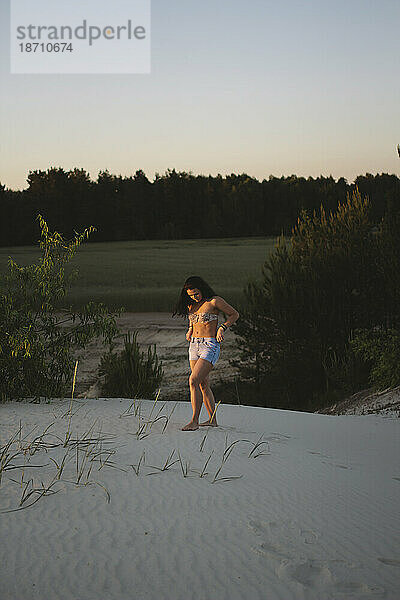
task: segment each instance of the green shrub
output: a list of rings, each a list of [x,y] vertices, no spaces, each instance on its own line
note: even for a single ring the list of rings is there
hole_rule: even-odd
[[[282,346],[284,340],[274,320],[265,313],[262,292],[256,284],[249,284],[245,290],[247,301],[246,305],[239,306],[240,318],[232,328],[237,338],[238,358],[230,360],[231,365],[240,370],[241,380],[250,381],[260,386],[267,376],[275,370],[274,361],[275,351]]]
[[[345,396],[351,395],[363,388],[368,387],[369,383],[370,365],[365,359],[355,352],[352,346],[352,342],[354,335],[352,334],[349,339],[349,343],[344,348],[340,354],[334,351],[328,352],[323,361],[323,367],[325,376],[326,390],[326,394],[333,394],[337,399],[341,399]]]
[[[271,314],[289,337],[314,340],[320,345],[321,357],[331,350],[340,351],[346,345],[350,332],[356,328],[363,328],[382,319],[382,289],[383,281],[378,239],[373,232],[369,217],[370,203],[356,191],[334,212],[327,215],[322,207],[319,215],[308,216],[303,210],[289,244],[282,240],[276,251],[266,263],[264,272],[265,282],[264,288],[271,307]]]
[[[278,408],[294,408],[309,411],[313,405],[313,394],[316,379],[320,384],[323,379],[323,371],[318,360],[318,354],[309,340],[307,345],[302,339],[288,336],[275,318],[269,317],[270,311],[269,300],[259,285],[252,283],[247,286],[245,293],[248,300],[247,304],[239,307],[240,319],[232,328],[237,337],[238,359],[233,359],[229,362],[240,372],[240,386],[243,392],[244,384],[248,384],[243,399],[250,397],[253,404]]]
[[[349,350],[349,337],[354,330],[381,327],[389,321],[394,323],[400,312],[393,287],[388,286],[389,276],[400,267],[393,241],[383,226],[378,232],[369,219],[370,202],[356,191],[334,212],[326,214],[323,208],[311,217],[303,210],[289,240],[279,238],[276,249],[264,264],[262,282],[248,286],[245,292],[247,303],[240,311],[242,316],[236,327],[242,356],[238,364],[242,379],[255,383],[268,400],[273,396],[286,398],[287,406],[296,409],[314,405],[325,395],[330,395],[335,389],[339,392],[356,391],[365,379],[368,366],[362,358]],[[387,345],[384,355],[372,368],[371,377],[373,382],[395,381],[397,376],[394,372],[397,355],[394,342]]]
[[[400,385],[400,331],[392,329],[386,330],[376,328],[369,330],[361,330],[357,331],[351,343],[351,347],[354,353],[369,365],[370,369],[369,382],[375,389],[380,390],[388,388],[393,388]]]
[[[66,296],[68,288],[76,273],[66,276],[64,266],[70,261],[81,244],[94,229],[89,228],[69,242],[56,232],[50,233],[46,221],[39,215],[41,238],[40,242],[41,256],[37,264],[20,266],[10,258],[6,275],[0,278],[0,401],[28,397],[51,397],[63,395],[70,389],[76,350],[84,348],[93,338],[102,337],[105,343],[110,344],[117,331],[114,314],[109,314],[108,309],[102,304],[89,303],[78,312],[57,309],[58,300]]]
[[[141,352],[137,340],[137,331],[134,331],[132,337],[129,331],[124,337],[124,347],[122,351],[118,353],[111,350],[102,356],[98,374],[103,378],[101,389],[101,393],[106,397],[118,397],[129,398],[142,397],[147,398],[151,397],[159,386],[163,376],[163,370],[156,353],[156,346],[149,347],[147,353]]]

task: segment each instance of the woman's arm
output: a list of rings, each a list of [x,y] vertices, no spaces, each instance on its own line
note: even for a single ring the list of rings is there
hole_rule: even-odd
[[[190,325],[186,334],[186,337],[187,341],[190,341],[193,331],[193,325]]]
[[[238,311],[226,302],[222,297],[217,296],[211,300],[211,303],[219,310],[225,313],[226,316],[228,317],[226,321],[218,328],[216,337],[217,341],[223,340],[224,334],[223,336],[224,331],[232,325],[238,320],[239,316]]]

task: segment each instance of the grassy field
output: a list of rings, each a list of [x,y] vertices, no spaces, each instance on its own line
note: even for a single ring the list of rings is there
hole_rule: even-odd
[[[239,305],[243,299],[243,288],[249,280],[260,279],[262,265],[275,246],[276,238],[240,238],[236,239],[160,240],[83,244],[70,265],[78,269],[79,275],[66,299],[68,305],[79,306],[91,300],[104,302],[112,309],[122,306],[127,310],[135,312],[160,311],[171,311],[176,301],[183,283],[188,276],[199,275],[209,282],[216,292],[233,305]],[[40,254],[38,248],[30,247],[15,247],[11,248],[0,248],[0,275],[6,272],[9,255],[20,265],[26,265],[37,261]]]

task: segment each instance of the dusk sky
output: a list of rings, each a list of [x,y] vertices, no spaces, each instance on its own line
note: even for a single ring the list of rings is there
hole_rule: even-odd
[[[350,181],[359,174],[384,172],[400,174],[400,162],[395,148],[400,141],[400,0],[251,0],[247,2],[235,0],[152,0],[151,74],[57,75],[11,75],[9,61],[9,30],[10,0],[0,0],[1,41],[0,182],[12,189],[25,189],[29,170],[57,167],[86,169],[95,180],[99,171],[107,169],[114,174],[127,176],[142,168],[150,179],[169,168],[201,174],[247,173],[259,179],[283,175],[344,177]]]

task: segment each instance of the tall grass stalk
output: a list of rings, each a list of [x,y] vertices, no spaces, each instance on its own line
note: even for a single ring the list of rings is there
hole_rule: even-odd
[[[201,478],[205,477],[208,473],[205,470],[211,458],[214,451],[215,450],[212,450],[207,460],[206,461],[200,474],[200,478]]]
[[[57,471],[57,479],[60,480],[62,474],[65,466],[66,460],[69,454],[69,453],[68,449],[67,451],[64,455],[60,464],[54,459],[51,457],[49,457],[52,462],[56,465]]]
[[[218,407],[221,402],[220,400],[216,405],[214,409],[213,413],[210,419],[210,423],[212,422],[216,413]]]
[[[232,443],[229,447],[226,448],[223,454],[221,464],[217,470],[211,482],[212,484],[221,481],[227,481],[235,479],[238,479],[242,477],[242,475],[236,476],[222,477],[218,477],[223,467],[230,455],[234,445],[237,442],[243,440],[236,440],[238,441]],[[227,435],[225,441],[227,442]]]
[[[182,474],[184,478],[188,477],[188,473],[190,464],[190,460],[189,462],[185,460],[185,462],[183,462],[182,458],[179,451],[178,450],[178,455],[181,468]]]
[[[248,458],[252,458],[251,457],[256,450],[261,446],[265,444],[267,446],[268,452],[259,452],[253,456],[256,458],[259,456],[266,455],[270,452],[270,447],[268,441],[262,441],[264,434],[262,434],[259,439],[254,445],[253,449],[249,452]]]
[[[203,447],[207,437],[207,434],[205,434],[202,440],[200,445],[199,450],[201,452],[203,451]]]
[[[149,416],[149,420],[151,420],[151,417],[156,404],[158,400],[160,394],[161,388],[159,388],[155,399]]]
[[[141,456],[137,465],[132,464],[130,465],[134,471],[137,476],[139,476],[140,470],[141,465],[142,461],[145,462],[145,450],[143,450],[143,452]]]
[[[10,437],[8,441],[5,446],[0,449],[0,484],[1,484],[3,472],[9,468],[12,463],[11,462],[17,455],[18,457],[19,452],[14,453],[10,453],[10,449],[15,441],[21,433],[22,427],[21,420],[19,427],[16,433]]]
[[[230,455],[233,450],[234,446],[238,443],[243,442],[248,443],[252,443],[250,440],[240,439],[233,442],[224,450],[223,457],[224,463]]]
[[[163,466],[164,467],[159,467],[152,465],[147,465],[153,468],[157,469],[157,472],[161,472],[166,471],[170,468],[176,463],[179,462],[179,459],[172,461],[172,458],[175,452],[175,448],[168,456]],[[156,473],[148,473],[148,475],[154,474]]]
[[[75,388],[77,369],[78,365],[78,361],[76,361],[74,371],[74,372],[71,397],[69,409],[69,415],[68,428],[66,434],[64,447],[68,444],[70,437],[70,431],[72,415],[72,407]]]

